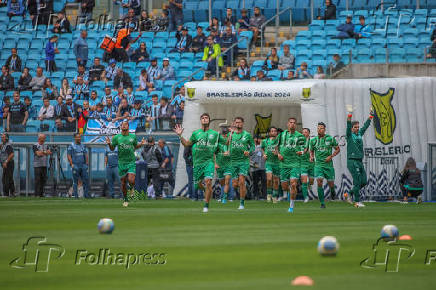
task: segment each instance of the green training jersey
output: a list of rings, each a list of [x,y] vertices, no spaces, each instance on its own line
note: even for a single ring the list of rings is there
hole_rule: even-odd
[[[189,140],[192,144],[193,166],[199,165],[207,162],[214,161],[214,155],[217,150],[220,141],[222,137],[219,133],[211,129],[204,131],[203,129],[199,129],[194,131],[191,136]]]
[[[244,151],[249,151],[247,152],[251,153],[255,150],[255,146],[253,138],[252,138],[251,134],[246,131],[242,131],[241,133],[237,133],[235,132],[232,134],[230,146],[231,162],[234,163],[240,163],[249,162],[249,156],[244,156]]]
[[[278,138],[270,139],[272,138],[266,138],[268,139],[264,139],[261,144],[261,147],[266,155],[267,156],[266,163],[275,164],[279,165],[279,160],[276,153],[276,149],[278,145]]]
[[[310,168],[314,166],[314,163],[312,162],[310,162],[310,149],[309,151],[310,138],[307,138],[304,146],[303,150],[307,150],[306,151],[302,156],[301,154],[301,167],[304,168]]]
[[[279,153],[283,156],[283,160],[280,162],[280,166],[284,168],[300,168],[301,164],[301,156],[296,153],[304,150],[306,140],[303,134],[297,131],[291,133],[287,130],[282,132],[279,136]]]
[[[118,146],[118,159],[119,163],[132,163],[136,162],[135,152],[137,143],[137,139],[135,134],[133,134],[129,133],[128,135],[116,134],[112,139],[111,145],[114,147]]]
[[[229,147],[226,143],[227,140],[224,136],[223,138],[224,140],[218,144],[218,150],[216,154],[216,162],[220,168],[230,167],[231,165],[231,159],[230,155],[223,154],[229,151]]]
[[[350,159],[358,159],[362,160],[364,156],[363,147],[363,140],[362,138],[369,126],[371,121],[372,120],[368,118],[363,127],[359,130],[357,134],[352,133],[351,128],[352,128],[351,121],[347,121],[347,129],[346,133],[347,147],[347,158]]]
[[[333,167],[333,161],[327,162],[325,160],[327,157],[331,155],[334,148],[338,146],[336,139],[331,136],[326,134],[324,137],[318,137],[320,136],[315,137],[310,140],[310,150],[315,152],[314,153],[315,161],[315,166],[322,167]]]

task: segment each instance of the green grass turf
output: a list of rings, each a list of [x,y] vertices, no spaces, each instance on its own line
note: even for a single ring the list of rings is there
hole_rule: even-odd
[[[287,203],[271,204],[260,202],[248,201],[244,212],[237,211],[238,202],[223,205],[212,202],[208,215],[201,213],[202,203],[189,201],[144,201],[132,202],[129,208],[122,208],[120,200],[2,199],[0,205],[0,289],[295,289],[290,284],[292,278],[301,275],[310,275],[315,281],[314,289],[434,289],[435,281],[436,261],[428,266],[424,264],[427,249],[436,249],[436,204],[406,205],[395,203],[369,203],[366,208],[356,209],[347,204],[338,202],[327,203],[327,210],[321,210],[317,201],[306,204],[297,202],[294,215],[287,214]],[[372,244],[378,239],[381,228],[386,224],[397,224],[401,234],[410,234],[414,240],[407,242],[417,250],[411,259],[402,258],[398,273],[386,273],[383,268],[365,269],[360,266],[360,262],[370,255]],[[66,251],[61,260],[52,259],[47,273],[38,273],[30,266],[23,269],[11,268],[8,263],[16,257],[23,256],[22,245],[29,236],[46,235],[48,242],[62,245]],[[83,249],[97,253],[100,248],[108,248],[113,253],[166,253],[166,265],[134,265],[127,269],[122,265],[74,265],[76,250]],[[316,250],[318,240],[324,235],[335,235],[340,243],[340,251],[336,257],[321,257]],[[100,235],[96,226],[101,217],[111,217],[115,223],[115,229],[112,235]]]

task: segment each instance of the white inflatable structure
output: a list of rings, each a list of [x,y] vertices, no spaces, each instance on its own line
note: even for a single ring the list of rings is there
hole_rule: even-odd
[[[427,142],[436,140],[436,78],[424,77],[418,78],[369,79],[337,80],[301,80],[278,82],[230,82],[204,81],[186,83],[186,104],[183,124],[185,128],[184,135],[188,139],[192,132],[200,127],[199,116],[204,112],[208,112],[212,118],[211,129],[219,130],[220,123],[231,123],[234,117],[241,116],[245,119],[245,129],[250,132],[263,135],[271,125],[286,129],[287,119],[292,116],[297,118],[300,129],[304,127],[310,128],[311,135],[315,136],[318,121],[327,124],[326,133],[336,137],[341,147],[341,154],[334,159],[337,192],[341,195],[352,187],[352,179],[346,167],[346,141],[345,137],[347,113],[345,105],[352,105],[354,110],[353,119],[363,123],[367,118],[371,107],[375,109],[376,117],[364,137],[365,163],[370,184],[361,192],[368,198],[380,196],[391,196],[398,195],[398,172],[401,171],[407,158],[411,156],[417,161],[427,161]],[[187,177],[183,157],[183,147],[179,152],[175,193],[179,192],[186,184]]]

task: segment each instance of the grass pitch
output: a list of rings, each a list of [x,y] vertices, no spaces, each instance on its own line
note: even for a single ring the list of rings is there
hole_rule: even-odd
[[[395,203],[368,203],[366,208],[356,209],[345,203],[335,202],[327,203],[327,209],[321,210],[317,201],[306,204],[297,202],[294,214],[287,214],[287,203],[269,204],[265,202],[247,201],[245,211],[237,211],[238,202],[223,205],[212,201],[209,214],[201,214],[202,202],[160,200],[131,202],[129,208],[122,208],[120,200],[10,199],[1,199],[0,204],[0,273],[1,289],[294,289],[299,287],[289,285],[292,279],[300,275],[309,275],[315,282],[314,289],[434,289],[435,283],[436,260],[426,265],[427,250],[436,250],[436,204],[406,205]],[[362,268],[360,262],[371,255],[372,249],[384,224],[395,224],[399,229],[400,235],[407,234],[414,238],[406,243],[415,249],[415,255],[407,260],[407,254],[401,255],[398,273],[387,273],[382,265],[372,269]],[[60,245],[66,250],[64,256],[58,259],[50,257],[48,272],[35,272],[35,265],[27,265],[22,268],[14,268],[9,265],[14,258],[25,256],[21,246],[31,236],[45,236],[48,243]],[[77,251],[81,250],[98,255],[100,249],[108,249],[111,253],[139,255],[149,253],[164,254],[160,258],[147,260],[165,264],[152,265],[143,263],[130,265],[128,270],[120,257],[119,265],[92,265],[83,258],[79,266],[75,264]],[[316,249],[318,240],[325,235],[335,235],[340,243],[340,249],[337,257],[320,257]],[[105,217],[113,218],[116,230],[110,235],[99,234],[96,226],[99,219]],[[36,252],[30,250],[28,254],[34,258]],[[43,263],[44,257],[40,254],[38,263]]]

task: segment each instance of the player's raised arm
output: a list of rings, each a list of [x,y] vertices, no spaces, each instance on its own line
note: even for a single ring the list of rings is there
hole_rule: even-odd
[[[112,143],[110,138],[108,137],[106,137],[106,142],[112,152],[113,151],[115,150],[115,147],[113,143]]]
[[[347,138],[351,137],[352,132],[351,128],[352,130],[352,121],[351,123],[352,118],[352,114],[353,113],[349,112],[348,111],[347,120],[346,136]]]
[[[176,124],[174,129],[173,131],[178,135],[183,146],[192,146],[192,144],[191,140],[187,140],[182,136],[184,129],[180,124]]]
[[[135,149],[138,149],[142,147],[147,144],[147,140],[146,142],[145,138],[142,138],[141,142],[135,145]]]
[[[371,107],[368,119],[366,120],[363,126],[359,131],[359,133],[362,137],[363,136],[370,125],[371,123],[372,118],[373,120],[373,110]]]

